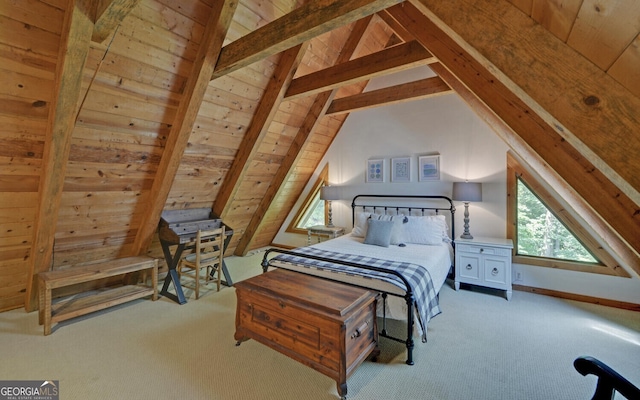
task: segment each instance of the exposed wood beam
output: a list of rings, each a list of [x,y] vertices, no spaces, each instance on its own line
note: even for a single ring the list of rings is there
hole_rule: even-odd
[[[266,215],[272,203],[279,193],[283,185],[300,156],[306,141],[309,136],[315,129],[319,122],[320,118],[326,110],[332,98],[335,94],[336,90],[321,93],[317,96],[303,124],[296,135],[283,161],[272,180],[270,187],[265,194],[238,244],[236,248],[235,255],[245,256],[251,248],[251,245],[262,221]]]
[[[392,16],[414,33],[415,37],[439,59],[444,66],[449,70],[502,120],[536,153],[540,155],[548,164],[545,168],[551,167],[611,225],[623,239],[627,241],[637,253],[640,248],[640,238],[637,234],[640,228],[635,204],[598,170],[569,143],[561,136],[486,68],[461,47],[449,36],[411,4],[406,4],[401,7],[392,7],[389,11]],[[633,268],[640,273],[640,265],[636,264]]]
[[[90,0],[69,1],[69,6],[64,19],[58,55],[58,64],[56,70],[55,88],[56,98],[50,108],[39,186],[39,206],[33,230],[34,234],[28,264],[28,277],[26,286],[25,303],[25,311],[34,311],[37,306],[36,275],[50,268],[56,229],[66,169],[70,151],[72,134],[75,124],[78,103],[81,96],[82,74],[89,51],[93,29],[93,6]]]
[[[255,239],[256,234],[259,230],[263,221],[273,202],[280,194],[284,185],[304,150],[305,143],[310,134],[315,130],[321,118],[325,113],[338,89],[334,89],[317,95],[290,148],[273,178],[269,187],[247,227],[235,250],[235,255],[246,255]],[[335,64],[340,64],[350,59],[355,52],[371,20],[370,16],[361,19],[354,24],[354,28],[345,43]]]
[[[640,175],[634,166],[640,151],[640,135],[629,134],[637,131],[640,124],[640,98],[629,95],[629,91],[598,67],[519,10],[506,0],[460,0],[453,2],[434,0],[410,0],[414,5],[444,32],[455,38],[460,38],[457,43],[487,67],[491,65],[499,71],[496,75],[506,87],[520,94],[521,100],[534,110],[567,141],[589,158],[602,173],[640,206]],[[640,212],[630,217],[640,220]],[[616,196],[612,190],[608,196]]]
[[[400,24],[391,16],[387,10],[382,10],[377,14],[396,34],[400,38],[404,41],[407,42],[415,39],[413,35],[406,28]]]
[[[213,212],[224,220],[234,197],[250,166],[250,162],[256,155],[283,98],[284,94],[296,71],[308,46],[308,44],[298,45],[284,52],[280,58],[278,65],[265,90],[264,94],[259,103],[249,126],[243,138],[238,151],[220,189],[213,206]]]
[[[395,4],[402,3],[402,0],[312,0],[280,18],[248,34],[224,47],[211,79],[222,76],[299,44],[325,33],[363,18]]]
[[[370,79],[374,77],[393,73],[432,63],[438,61],[421,45],[415,41],[405,43],[385,49],[379,52],[348,61],[319,71],[302,76],[293,80],[285,95],[286,100],[290,100],[298,97],[312,95],[353,83]]]
[[[439,95],[454,93],[448,85],[439,77],[434,77],[371,91],[333,100],[326,114],[339,114],[348,113],[354,111],[386,105],[395,104],[427,98]]]
[[[237,0],[226,0],[215,2],[203,34],[200,46],[175,116],[175,120],[162,155],[154,181],[151,188],[149,198],[151,203],[147,208],[134,242],[133,249],[133,254],[143,254],[151,242],[159,221],[180,163],[208,85],[210,81],[210,77],[221,50],[223,42],[237,6]]]
[[[469,106],[482,120],[486,122],[511,149],[525,163],[561,197],[591,228],[596,235],[609,247],[621,264],[626,265],[640,265],[640,257],[622,240],[600,216],[596,214],[585,200],[581,197],[552,169],[546,163],[533,149],[468,88],[440,63],[430,66]],[[613,264],[611,269],[615,275],[629,277],[626,271]],[[513,228],[509,226],[507,233]]]
[[[140,0],[103,0],[98,3],[95,23],[91,41],[101,42],[111,35],[124,18],[130,13],[132,9],[136,7]]]

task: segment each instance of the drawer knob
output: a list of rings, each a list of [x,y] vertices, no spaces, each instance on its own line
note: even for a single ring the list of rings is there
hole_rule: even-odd
[[[467,264],[466,268],[467,270],[471,270],[472,268],[471,264]]]
[[[480,252],[481,254],[484,250],[482,247],[480,250]]]
[[[493,268],[491,272],[494,276],[498,274],[499,272],[497,268]]]
[[[360,327],[356,328],[354,333],[352,334],[350,338],[353,339],[357,338],[361,336],[363,331],[368,327],[369,323],[369,321],[365,321]]]

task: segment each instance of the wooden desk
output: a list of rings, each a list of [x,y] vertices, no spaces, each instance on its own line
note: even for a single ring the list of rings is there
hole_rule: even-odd
[[[160,292],[163,295],[181,304],[187,303],[177,271],[177,267],[184,250],[193,249],[195,245],[194,241],[198,230],[210,230],[220,228],[221,224],[225,226],[225,235],[224,248],[226,249],[233,235],[233,230],[225,224],[207,208],[198,208],[196,209],[164,210],[159,225],[158,233],[163,253],[169,269]],[[229,286],[233,285],[223,258],[222,269],[225,279],[224,284]],[[176,294],[167,291],[173,283]],[[172,255],[171,246],[176,246]]]
[[[379,352],[377,348],[378,335],[376,313],[377,295],[368,290],[283,269],[276,269],[235,284],[237,300],[235,339],[240,343],[251,338],[306,365],[336,381],[338,393],[343,400],[347,393],[346,380],[372,352],[376,357]]]

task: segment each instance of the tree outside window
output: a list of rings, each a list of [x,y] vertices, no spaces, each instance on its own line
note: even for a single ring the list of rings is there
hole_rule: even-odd
[[[322,170],[306,198],[304,200],[302,205],[293,218],[287,228],[287,232],[307,235],[307,228],[312,226],[321,225],[326,225],[327,221],[326,202],[320,199],[320,191],[322,186],[327,184],[328,178],[328,163]]]
[[[301,229],[306,229],[312,226],[321,225],[325,225],[325,201],[320,199],[320,191],[318,190],[315,194],[309,206],[296,226],[296,228]]]
[[[517,196],[517,255],[559,259],[587,263],[599,263],[571,232],[565,226],[520,179],[518,179]]]

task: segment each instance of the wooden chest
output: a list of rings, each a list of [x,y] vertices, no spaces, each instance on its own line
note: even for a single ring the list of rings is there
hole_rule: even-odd
[[[378,353],[377,345],[376,294],[363,289],[287,270],[277,269],[235,284],[237,299],[236,326],[235,339],[239,342],[248,339],[254,339],[336,380],[339,395],[345,399],[347,391],[346,380],[358,366],[373,352]]]

